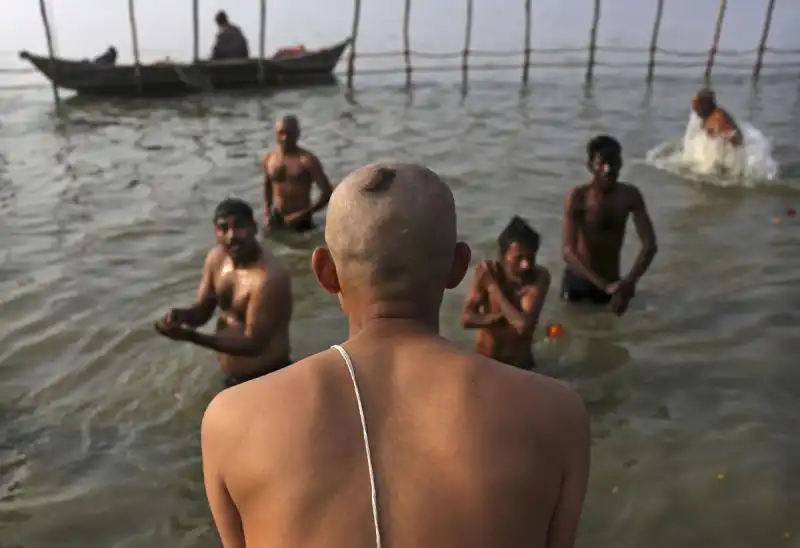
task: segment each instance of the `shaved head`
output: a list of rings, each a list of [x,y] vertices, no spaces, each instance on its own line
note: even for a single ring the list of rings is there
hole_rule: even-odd
[[[296,131],[299,130],[299,121],[296,115],[291,114],[287,114],[279,119],[276,123],[275,128],[277,131],[284,130],[292,130]]]
[[[327,209],[325,239],[343,293],[366,290],[383,299],[392,300],[420,298],[420,294],[431,295],[458,284],[463,272],[453,284],[454,261],[457,253],[457,235],[455,202],[451,190],[436,173],[420,165],[383,160],[360,168],[350,174],[335,188]],[[468,248],[462,244],[466,252],[466,264],[470,261]]]
[[[297,143],[300,136],[300,127],[298,118],[294,115],[288,114],[279,119],[275,125],[275,129],[276,141],[282,148],[286,149],[293,150],[297,147]]]

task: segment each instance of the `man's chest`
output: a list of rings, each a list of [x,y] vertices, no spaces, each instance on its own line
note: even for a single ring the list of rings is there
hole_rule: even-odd
[[[248,273],[238,271],[224,267],[216,275],[214,281],[215,292],[218,304],[221,310],[226,311],[242,311],[246,310],[250,294],[248,280]]]
[[[265,162],[265,169],[273,183],[279,184],[289,182],[306,182],[308,178],[308,171],[305,165],[301,158],[280,158],[272,157]]]

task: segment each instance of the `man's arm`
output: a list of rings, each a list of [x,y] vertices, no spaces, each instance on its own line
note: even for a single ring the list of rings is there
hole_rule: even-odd
[[[630,271],[624,279],[627,282],[635,285],[641,277],[647,270],[652,262],[657,252],[657,242],[654,228],[641,192],[635,187],[630,187],[632,190],[632,197],[631,212],[636,231],[641,245],[638,253]]]
[[[562,225],[563,258],[567,265],[579,276],[590,282],[601,290],[605,292],[609,283],[590,268],[581,260],[576,251],[578,234],[577,219],[578,213],[577,208],[580,194],[579,189],[573,189],[567,196],[565,203]]]
[[[184,309],[177,309],[180,321],[192,327],[199,327],[207,323],[212,317],[217,306],[217,302],[213,279],[213,275],[215,270],[219,255],[219,249],[215,248],[207,254],[204,262],[203,273],[200,285],[198,289],[195,304],[188,308]]]
[[[547,548],[574,548],[589,478],[591,438],[589,416],[578,393],[571,392],[569,401],[557,418],[562,424],[560,430],[564,436],[564,467],[560,495],[550,522],[547,541]]]
[[[273,203],[273,187],[271,178],[268,169],[269,160],[271,156],[270,152],[263,158],[262,166],[264,171],[263,190],[263,198],[265,214],[265,219],[271,214]]]
[[[733,145],[738,146],[743,145],[743,138],[741,130],[731,115],[725,109],[720,109],[724,115],[726,126],[722,136],[730,141]]]
[[[481,284],[480,276],[476,267],[476,271],[472,285],[466,299],[462,310],[461,319],[462,326],[466,329],[480,329],[490,327],[504,322],[505,320],[502,313],[483,313],[483,309],[485,304],[487,295]]]
[[[291,286],[287,274],[281,273],[275,276],[269,276],[250,295],[245,316],[244,328],[242,332],[229,330],[214,335],[191,331],[186,334],[187,340],[200,346],[228,355],[242,357],[255,357],[261,354],[270,342],[272,333],[285,322],[291,308]]]
[[[223,548],[245,548],[245,539],[240,514],[229,493],[220,469],[224,462],[222,455],[223,450],[230,445],[228,438],[230,434],[230,421],[228,415],[227,406],[223,392],[212,400],[204,414],[201,426],[201,445],[204,482],[206,494],[211,512],[220,537]]]
[[[320,193],[318,198],[307,213],[312,214],[322,210],[327,206],[333,191],[333,188],[330,181],[325,172],[319,159],[313,153],[308,153],[307,158],[307,168]]]
[[[542,268],[539,274],[535,285],[522,296],[519,309],[505,297],[497,284],[492,284],[490,288],[491,296],[500,308],[502,314],[510,326],[521,336],[532,336],[536,328],[549,289],[551,278],[549,271]]]

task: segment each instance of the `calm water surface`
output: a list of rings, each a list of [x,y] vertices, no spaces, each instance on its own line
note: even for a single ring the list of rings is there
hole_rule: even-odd
[[[742,120],[749,120],[774,140],[783,178],[766,186],[723,188],[692,183],[643,165],[647,149],[682,134],[694,80],[661,80],[649,93],[637,77],[605,78],[588,93],[575,76],[539,84],[522,97],[513,85],[475,85],[463,100],[456,85],[421,86],[411,96],[383,86],[362,90],[350,102],[339,88],[281,92],[272,96],[226,96],[157,102],[71,102],[63,118],[54,117],[48,90],[0,93],[0,545],[4,548],[218,546],[203,494],[198,429],[203,410],[219,386],[213,354],[155,337],[150,324],[169,306],[191,302],[204,255],[212,244],[211,210],[218,200],[233,194],[259,204],[259,155],[271,144],[273,119],[287,111],[297,112],[305,127],[305,144],[319,154],[333,180],[365,162],[389,156],[426,163],[449,179],[457,198],[460,232],[483,258],[494,253],[494,237],[514,212],[529,218],[543,234],[543,262],[560,275],[560,217],[565,191],[585,178],[584,145],[595,132],[612,131],[625,145],[625,177],[643,188],[659,234],[661,251],[624,319],[563,307],[553,290],[543,321],[564,323],[566,338],[536,345],[544,373],[569,381],[582,393],[592,414],[594,440],[591,482],[579,545],[583,547],[751,547],[798,546],[800,516],[800,445],[796,418],[800,412],[800,338],[800,224],[783,215],[788,205],[800,206],[800,156],[796,136],[800,113],[796,79],[765,81],[756,91],[734,78],[716,84],[721,101]],[[336,301],[318,289],[309,272],[309,251],[323,240],[320,233],[266,242],[288,264],[295,277],[294,355],[306,355],[342,340],[347,330]],[[444,334],[467,346],[472,338],[458,327],[458,311],[467,288],[463,285],[447,295],[443,312]],[[637,247],[630,243],[624,257],[629,263]]]

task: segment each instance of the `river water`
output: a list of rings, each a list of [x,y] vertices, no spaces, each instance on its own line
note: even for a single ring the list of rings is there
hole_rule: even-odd
[[[800,113],[796,79],[772,77],[753,90],[739,77],[720,78],[715,87],[723,105],[772,139],[782,175],[769,183],[722,185],[689,181],[644,163],[648,149],[682,135],[696,79],[668,78],[647,91],[640,75],[604,77],[590,90],[582,88],[579,74],[542,81],[522,95],[514,84],[475,84],[465,97],[449,82],[418,87],[412,95],[384,85],[368,86],[349,98],[340,88],[288,91],[268,96],[234,95],[165,101],[70,101],[58,118],[46,89],[0,92],[0,547],[206,547],[218,545],[203,494],[198,429],[203,410],[220,384],[212,354],[154,336],[151,323],[170,306],[191,302],[204,255],[214,241],[210,214],[216,201],[233,194],[259,204],[259,155],[271,145],[273,120],[287,111],[298,114],[305,128],[304,143],[320,156],[334,181],[367,161],[387,156],[423,162],[448,178],[457,198],[460,232],[481,258],[494,254],[494,238],[513,213],[527,217],[543,234],[542,262],[560,276],[560,221],[564,194],[586,178],[584,143],[596,132],[613,132],[625,146],[624,178],[642,187],[658,232],[661,250],[628,314],[621,319],[564,307],[553,290],[542,320],[565,325],[564,339],[536,344],[543,373],[569,381],[584,397],[594,420],[592,473],[579,546],[750,547],[797,546],[800,518],[800,444],[796,417],[800,411],[800,347],[800,223],[785,212],[800,205],[800,148],[796,136]],[[320,234],[266,242],[289,266],[295,278],[294,355],[303,356],[343,340],[347,328],[336,301],[318,289],[309,271],[310,250],[322,241]],[[446,296],[442,324],[445,335],[467,346],[472,338],[458,327],[458,312],[466,290],[464,284]],[[637,250],[632,233],[624,255],[626,264]]]

